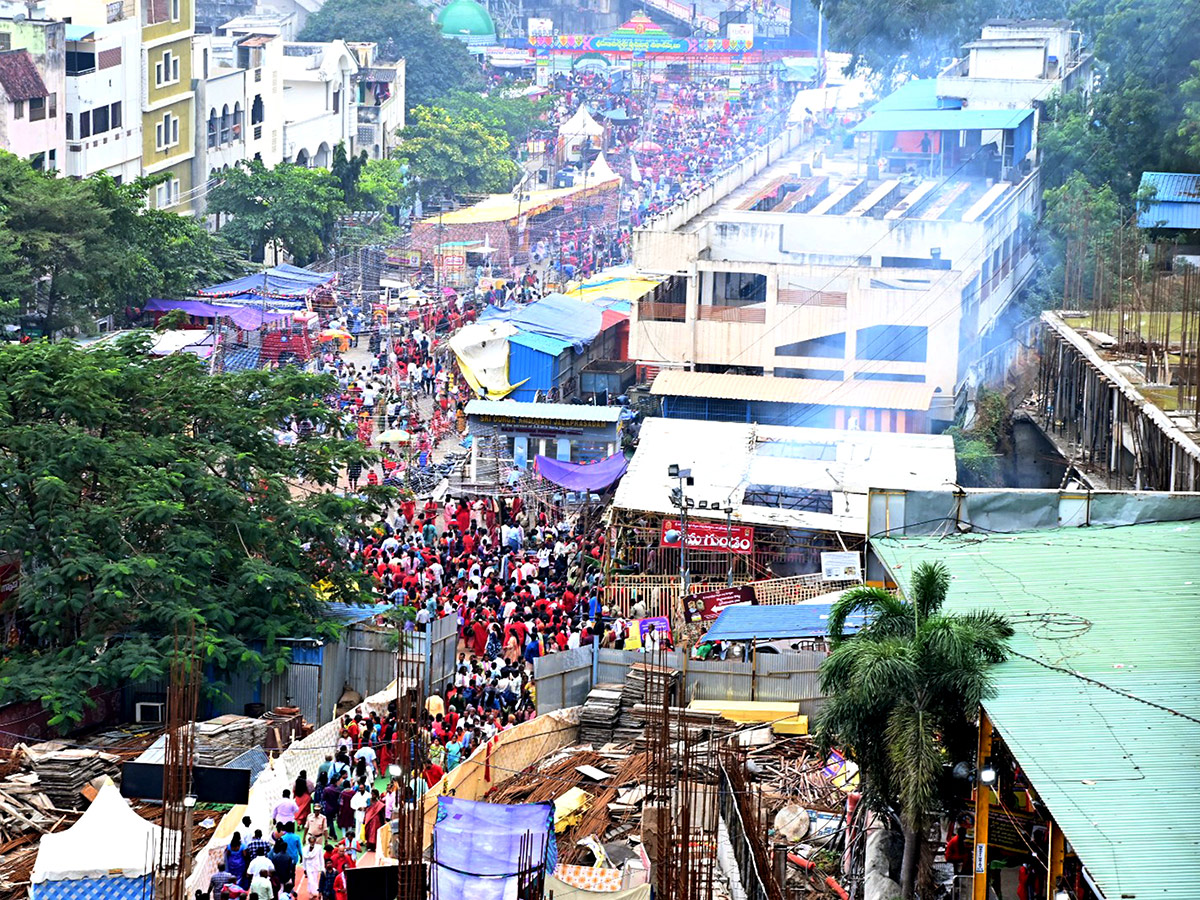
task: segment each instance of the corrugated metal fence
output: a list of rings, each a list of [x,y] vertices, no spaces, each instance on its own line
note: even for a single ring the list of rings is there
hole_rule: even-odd
[[[593,647],[588,646],[549,655],[534,660],[534,674],[537,690],[537,713],[541,714],[582,704],[592,687]]]
[[[758,653],[753,661],[690,661],[681,650],[665,653],[665,663],[684,672],[682,700],[730,700],[797,701],[800,714],[814,716],[822,699],[819,684],[819,667],[826,654],[820,651],[802,651],[779,654]],[[593,646],[535,659],[534,672],[537,688],[539,714],[580,704],[592,688]],[[631,666],[648,660],[648,656],[635,651],[600,649],[596,682],[622,684]]]

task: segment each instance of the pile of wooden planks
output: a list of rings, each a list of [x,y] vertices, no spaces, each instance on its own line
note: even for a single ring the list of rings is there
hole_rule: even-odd
[[[231,714],[197,723],[195,737],[195,760],[197,765],[223,767],[250,748],[264,746],[269,725],[265,718],[253,718]]]
[[[580,741],[599,747],[611,742],[621,714],[622,686],[615,684],[597,684],[588,695],[580,711]]]
[[[121,756],[92,749],[66,747],[56,742],[46,742],[26,748],[19,745],[13,753],[23,753],[28,765],[37,778],[37,785],[57,809],[80,810],[86,802],[81,790],[98,778],[108,776],[119,782]]]

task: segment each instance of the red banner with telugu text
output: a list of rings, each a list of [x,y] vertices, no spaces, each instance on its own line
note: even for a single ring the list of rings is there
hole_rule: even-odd
[[[752,526],[734,525],[730,526],[720,523],[693,520],[688,522],[687,531],[687,547],[690,551],[713,552],[730,552],[746,555],[753,553],[754,530]],[[682,530],[678,519],[663,519],[659,546],[677,548],[681,546]],[[673,541],[668,541],[668,535],[671,531],[678,535]]]

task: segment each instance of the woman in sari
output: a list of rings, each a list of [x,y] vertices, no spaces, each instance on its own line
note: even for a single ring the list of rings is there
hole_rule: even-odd
[[[370,803],[367,808],[364,820],[364,842],[367,850],[375,850],[378,831],[385,821],[385,815],[386,807],[381,798],[378,790],[372,790]]]

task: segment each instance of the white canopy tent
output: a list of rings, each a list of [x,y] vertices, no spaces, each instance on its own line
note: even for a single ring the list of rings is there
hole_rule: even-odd
[[[31,879],[33,900],[139,900],[152,895],[153,875],[163,831],[161,827],[141,817],[131,807],[110,779],[101,788],[95,799],[76,824],[62,832],[42,836]],[[167,832],[169,845],[179,848],[178,832]]]

